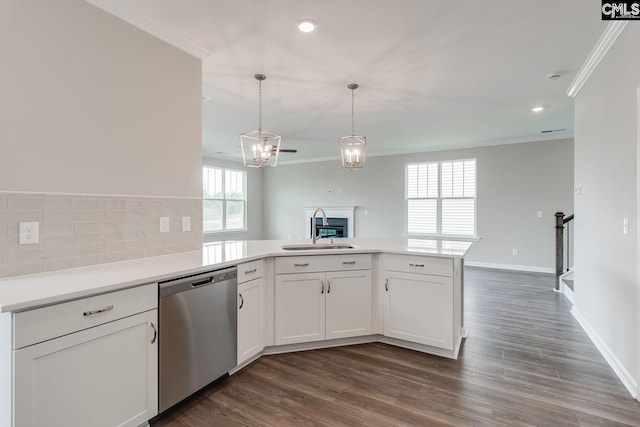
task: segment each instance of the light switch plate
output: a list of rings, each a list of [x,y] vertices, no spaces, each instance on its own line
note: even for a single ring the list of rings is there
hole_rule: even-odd
[[[182,228],[182,232],[187,232],[191,231],[191,220],[190,216],[182,216],[181,221]]]
[[[19,245],[31,244],[35,244],[39,242],[39,222],[19,222]]]
[[[169,217],[160,217],[159,220],[159,232],[162,233],[168,233],[170,230],[170,226]]]

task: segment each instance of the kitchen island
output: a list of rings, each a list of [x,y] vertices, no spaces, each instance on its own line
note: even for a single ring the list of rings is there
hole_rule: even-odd
[[[351,248],[337,248],[322,241],[310,249],[285,250],[284,245],[304,245],[310,242],[276,241],[230,241],[204,244],[202,250],[25,276],[0,279],[0,403],[0,426],[28,426],[54,414],[64,419],[62,399],[71,405],[78,420],[90,420],[101,413],[115,424],[138,426],[157,414],[157,282],[234,266],[238,269],[238,364],[232,373],[265,354],[375,341],[380,341],[455,359],[465,333],[463,314],[463,260],[470,242],[412,239],[339,239]],[[102,408],[103,401],[114,395],[108,386],[116,386],[119,380],[132,385],[116,399],[113,407]],[[90,388],[97,381],[104,381],[106,387],[88,393],[83,387]],[[82,373],[70,379],[64,369]],[[101,368],[97,380],[92,374],[98,364]],[[69,403],[68,395],[77,396],[80,400]],[[40,380],[46,387],[34,388]]]

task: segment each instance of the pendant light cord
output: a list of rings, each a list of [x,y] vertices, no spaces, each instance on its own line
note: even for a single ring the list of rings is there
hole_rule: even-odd
[[[259,128],[258,127],[259,133],[259,141],[262,142],[261,140],[262,126],[262,90],[261,88],[262,84],[262,80],[259,79]]]
[[[354,90],[356,89],[351,89],[352,91],[352,136],[355,135],[354,114],[354,107],[355,101]]]

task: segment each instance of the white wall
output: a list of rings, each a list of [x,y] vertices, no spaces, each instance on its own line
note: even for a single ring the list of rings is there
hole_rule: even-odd
[[[573,212],[573,140],[562,140],[498,146],[383,157],[370,157],[363,172],[341,172],[338,161],[288,165],[264,171],[265,208],[265,238],[297,239],[304,235],[304,206],[356,205],[356,237],[401,237],[404,232],[405,164],[409,162],[454,159],[477,158],[478,178],[478,233],[481,238],[470,250],[467,261],[513,268],[528,268],[552,272],[554,268],[554,211]],[[535,213],[540,210],[544,217],[538,220]],[[514,248],[519,250],[518,256],[511,255]]]
[[[14,191],[200,197],[201,131],[201,61],[149,35],[81,0],[34,1],[30,0],[4,0],[0,14],[0,50],[3,64],[0,68],[0,191]]]
[[[259,240],[263,238],[263,168],[251,168],[245,167],[243,163],[207,157],[202,157],[202,165],[219,167],[237,170],[245,170],[247,173],[247,216],[247,230],[239,232],[206,233],[203,238],[203,242],[209,242],[227,240]]]
[[[640,85],[640,51],[637,44],[640,39],[640,27],[630,22],[575,98],[575,183],[582,186],[583,194],[575,197],[576,218],[575,233],[575,282],[574,309],[603,350],[611,359],[615,368],[628,387],[637,387],[639,374],[638,333],[638,262],[637,241],[638,237],[637,208],[638,181],[637,148],[638,139],[637,90]],[[623,217],[630,218],[630,235],[623,235]]]

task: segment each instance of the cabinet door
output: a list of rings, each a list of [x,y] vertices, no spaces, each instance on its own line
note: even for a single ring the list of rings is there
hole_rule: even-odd
[[[434,276],[422,274],[395,272],[386,272],[384,331],[385,335],[390,337],[451,350],[453,349],[453,282],[451,277]]]
[[[298,343],[323,340],[325,335],[325,273],[309,273],[307,274],[290,274],[276,275],[275,290],[275,345]]]
[[[14,351],[15,382],[14,387],[14,425],[22,427],[57,426],[106,426],[138,426],[157,414],[157,309],[98,326]]]
[[[238,310],[237,327],[238,327],[237,350],[237,361],[238,365],[262,351],[263,346],[262,297],[264,279],[260,278],[238,285],[238,298],[237,296]]]
[[[361,271],[335,272],[326,274],[327,281],[326,300],[326,339],[335,339],[372,334],[372,283],[370,269]]]

